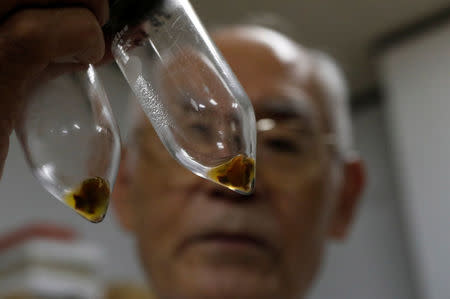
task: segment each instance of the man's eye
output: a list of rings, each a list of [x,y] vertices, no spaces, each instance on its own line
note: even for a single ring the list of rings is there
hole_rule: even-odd
[[[299,146],[294,142],[288,139],[282,138],[273,138],[265,141],[265,146],[266,146],[271,150],[276,152],[285,153],[299,153],[301,150]]]

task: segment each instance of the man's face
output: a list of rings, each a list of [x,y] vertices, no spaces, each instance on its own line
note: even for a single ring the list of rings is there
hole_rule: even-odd
[[[116,209],[123,224],[135,234],[143,266],[148,273],[154,290],[167,298],[296,298],[306,293],[319,266],[323,247],[334,222],[335,208],[339,199],[342,179],[339,174],[342,166],[329,142],[330,132],[323,102],[307,74],[309,66],[298,63],[303,60],[308,61],[299,49],[295,65],[285,61],[283,55],[263,43],[226,36],[216,40],[218,44],[253,103],[258,123],[257,167],[255,193],[247,197],[232,192],[192,174],[177,164],[165,150],[148,122],[135,131],[135,145],[128,154],[129,165],[133,165],[117,183]]]

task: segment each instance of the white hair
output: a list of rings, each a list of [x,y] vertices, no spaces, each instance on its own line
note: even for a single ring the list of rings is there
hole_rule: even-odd
[[[327,111],[328,114],[331,119],[332,127],[336,136],[336,143],[341,154],[345,157],[350,156],[353,152],[353,138],[348,88],[342,72],[334,60],[328,55],[319,51],[313,50],[310,51],[315,64],[314,72],[316,73],[315,79],[316,79],[325,98]]]

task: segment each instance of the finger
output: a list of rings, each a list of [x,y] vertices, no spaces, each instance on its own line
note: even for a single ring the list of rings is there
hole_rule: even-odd
[[[0,132],[0,179],[2,178],[4,165],[6,160],[7,155],[9,146],[9,134],[8,136]]]
[[[0,65],[6,65],[9,74],[21,76],[24,72],[41,71],[50,63],[64,57],[72,57],[83,64],[95,63],[103,58],[105,50],[105,44],[102,30],[94,15],[86,8],[65,8],[63,9],[32,9],[19,12],[9,19],[0,29]]]
[[[10,136],[12,132],[13,126],[13,118],[11,117],[2,117],[2,119],[0,119],[0,179],[1,179],[3,172],[3,170],[7,155],[8,152]],[[6,115],[10,115],[14,113],[10,111],[10,107],[6,107],[9,105],[2,104],[4,105],[0,105],[3,113],[6,113]]]
[[[101,61],[97,62],[96,65],[102,65],[107,64],[113,61],[114,58],[113,57],[111,46],[112,42],[112,37],[108,34],[104,34],[105,42],[105,53]]]
[[[54,6],[60,7],[69,6],[84,6],[90,9],[94,14],[97,18],[100,24],[103,25],[106,23],[109,18],[109,5],[107,0],[0,0],[0,20],[7,15],[12,12],[18,9],[27,8],[44,8]]]

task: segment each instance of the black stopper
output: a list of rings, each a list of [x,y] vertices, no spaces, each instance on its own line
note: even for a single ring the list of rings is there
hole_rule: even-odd
[[[147,18],[151,20],[153,25],[157,24],[157,22],[153,22],[153,19],[158,20],[162,19],[157,17],[158,15],[167,18],[168,16],[164,14],[163,8],[164,0],[109,0],[110,6],[110,20],[104,27],[105,33],[113,35],[122,29],[127,25],[131,27],[138,24]]]

